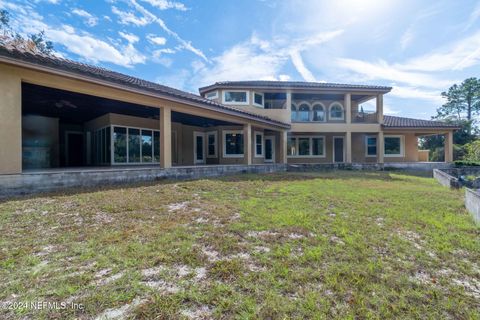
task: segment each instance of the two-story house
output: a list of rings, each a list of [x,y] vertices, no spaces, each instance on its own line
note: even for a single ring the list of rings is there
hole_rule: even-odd
[[[363,85],[281,81],[228,81],[216,83],[199,89],[201,95],[208,99],[252,113],[257,114],[290,124],[286,138],[286,155],[288,164],[303,163],[371,163],[428,161],[428,150],[418,150],[418,137],[440,134],[445,136],[445,161],[452,162],[453,136],[454,126],[437,121],[420,120],[384,115],[383,108],[383,97],[391,91],[392,87]],[[256,154],[267,161],[271,160],[276,151],[276,141],[274,136],[265,136],[260,132],[255,134]],[[375,110],[364,110],[363,105],[367,102],[375,106]],[[264,154],[259,151],[266,149]]]
[[[452,133],[456,127],[440,122],[383,116],[383,96],[390,91],[390,87],[298,82],[258,81],[220,82],[200,89],[200,96],[102,68],[57,57],[42,55],[22,48],[0,46],[0,136],[0,176],[52,170],[57,172],[69,168],[126,168],[134,166],[165,168],[210,165],[233,165],[319,163],[375,163],[428,161],[423,152],[418,150],[417,141],[419,137],[434,134],[445,135],[445,161],[452,161]],[[375,100],[375,110],[364,110],[363,103]]]

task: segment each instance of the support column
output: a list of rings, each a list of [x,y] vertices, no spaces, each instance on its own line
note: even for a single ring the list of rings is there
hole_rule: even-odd
[[[378,132],[377,143],[377,163],[379,164],[383,164],[384,162],[384,135],[383,131],[379,131],[381,132]]]
[[[249,165],[253,164],[252,163],[252,130],[251,125],[249,122],[248,124],[244,124],[243,130],[244,140],[244,164]]]
[[[161,168],[170,168],[172,165],[172,156],[171,151],[172,153],[171,140],[171,107],[161,107],[160,110],[160,164]]]
[[[2,96],[0,99],[0,134],[3,138],[0,142],[0,174],[17,174],[22,172],[22,116],[21,87],[21,79],[9,68],[0,65],[0,88],[2,88]]]
[[[350,93],[346,93],[344,96],[345,117],[346,123],[349,124],[351,123],[351,118],[352,120],[351,114],[352,116],[351,109],[351,95]]]
[[[279,140],[280,138],[279,145],[279,163],[282,164],[287,164],[287,144],[288,134],[287,130],[282,130],[279,135]]]
[[[345,139],[346,157],[345,162],[349,164],[353,163],[352,162],[352,132],[348,131],[347,131],[345,135]]]
[[[383,96],[384,95],[380,94],[378,96],[377,94],[376,105],[377,115],[377,119],[378,123],[383,124],[384,120],[383,113]]]
[[[445,153],[445,162],[453,162],[453,131],[451,131],[447,133],[446,132],[445,137],[444,151]]]
[[[286,97],[286,109],[289,110],[291,109],[292,99],[292,94],[290,90],[288,92],[287,90]]]

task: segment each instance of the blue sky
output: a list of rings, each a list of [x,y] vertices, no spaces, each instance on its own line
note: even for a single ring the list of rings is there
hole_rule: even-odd
[[[124,73],[196,93],[198,87],[218,81],[261,79],[320,81],[343,83],[388,85],[395,87],[385,98],[385,111],[390,114],[429,119],[442,103],[441,92],[468,77],[480,75],[480,1],[349,0],[322,1],[318,0],[285,1],[265,0],[220,1],[200,0],[173,1],[163,0],[104,0],[88,1],[56,0],[0,1],[0,7],[11,11],[13,28],[23,33],[30,33],[44,30],[48,39],[53,41],[57,54],[67,58],[98,65]]]

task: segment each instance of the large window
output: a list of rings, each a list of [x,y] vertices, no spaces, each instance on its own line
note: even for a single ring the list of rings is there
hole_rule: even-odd
[[[264,95],[261,93],[254,92],[254,99],[253,103],[255,106],[262,107],[263,109],[264,105]]]
[[[141,154],[140,145],[140,131],[139,129],[129,128],[128,131],[128,162],[131,163],[139,163],[140,161]]]
[[[217,132],[215,131],[211,131],[213,132],[207,132],[207,157],[210,158],[216,158],[217,156]]]
[[[366,148],[366,156],[369,157],[376,157],[377,153],[377,138],[374,136],[366,136],[366,144],[365,142]]]
[[[239,130],[231,131],[225,130],[227,131],[223,131],[223,139],[224,143],[223,156],[226,157],[244,157],[244,138],[243,131]]]
[[[322,122],[325,121],[325,110],[323,105],[319,104],[315,104],[313,107],[312,121],[318,121]]]
[[[264,146],[263,141],[264,141],[262,132],[255,132],[254,137],[255,135],[255,157],[263,157],[264,153]]]
[[[153,153],[152,147],[153,143],[152,138],[152,131],[150,130],[142,130],[142,162],[152,162],[153,160],[153,156],[152,151]]]
[[[306,104],[301,104],[298,109],[298,113],[297,120],[299,121],[306,122],[310,120],[310,109],[308,105]]]
[[[287,141],[287,156],[294,157],[325,157],[325,140],[324,136],[299,136],[295,137],[289,137]]]
[[[249,104],[248,100],[248,96],[249,96],[247,91],[224,91],[223,94],[223,102],[227,104]]]
[[[147,129],[130,128],[114,126],[112,139],[113,147],[113,163],[118,164],[127,163],[131,164],[146,163],[154,163],[160,161],[160,132]]]
[[[213,92],[209,92],[205,94],[205,98],[210,99],[217,99],[218,97],[218,91],[211,91]]]
[[[94,132],[93,139],[94,161],[95,164],[100,165],[110,164],[111,160],[111,152],[110,148],[111,146],[110,127],[105,127]]]
[[[332,120],[344,120],[344,111],[343,107],[340,103],[336,102],[332,104],[331,103],[329,110],[329,118]]]
[[[127,161],[127,129],[123,127],[114,127],[113,144],[114,142],[114,162],[117,163],[126,163]]]
[[[291,120],[292,122],[296,121],[297,117],[297,110],[296,106],[292,104],[291,107]]]
[[[403,136],[385,136],[384,139],[384,154],[386,157],[390,157],[403,156]]]

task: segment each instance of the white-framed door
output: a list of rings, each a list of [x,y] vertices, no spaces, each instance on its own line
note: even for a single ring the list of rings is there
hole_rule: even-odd
[[[333,162],[336,163],[344,163],[345,161],[345,148],[344,137],[342,136],[334,136],[333,139]]]
[[[206,162],[206,158],[205,133],[203,132],[194,132],[194,142],[193,146],[194,164],[205,164]]]
[[[265,162],[275,162],[275,136],[265,136],[264,141],[265,139]]]

